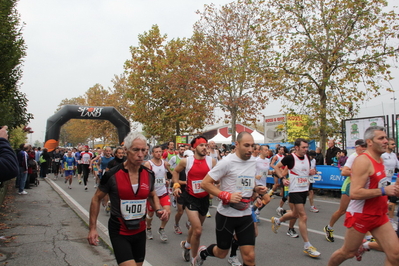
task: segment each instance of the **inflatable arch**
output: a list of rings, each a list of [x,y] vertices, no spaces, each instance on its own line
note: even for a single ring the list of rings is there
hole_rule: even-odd
[[[117,128],[119,140],[119,143],[122,144],[125,137],[130,131],[130,124],[127,119],[122,116],[114,107],[94,107],[74,105],[64,105],[61,110],[56,113],[47,120],[47,122],[44,147],[48,149],[48,151],[52,151],[59,146],[59,138],[61,126],[67,122],[71,119],[86,119],[107,120],[111,122]]]

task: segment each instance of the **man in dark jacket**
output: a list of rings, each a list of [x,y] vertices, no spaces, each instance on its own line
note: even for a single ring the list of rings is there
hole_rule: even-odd
[[[326,165],[332,165],[333,163],[332,158],[336,157],[338,151],[341,149],[335,146],[335,141],[332,139],[328,141],[328,147],[329,147],[326,152],[325,161],[326,161]]]
[[[18,194],[23,195],[29,194],[24,190],[26,182],[26,181],[28,174],[28,165],[27,160],[28,162],[28,156],[27,152],[28,148],[29,147],[24,144],[20,144],[20,149],[17,154],[18,163],[19,169],[19,177],[17,182],[18,190]]]
[[[17,176],[18,174],[18,162],[15,153],[11,147],[8,141],[8,139],[7,126],[3,126],[0,130],[0,182],[3,182],[11,179]]]

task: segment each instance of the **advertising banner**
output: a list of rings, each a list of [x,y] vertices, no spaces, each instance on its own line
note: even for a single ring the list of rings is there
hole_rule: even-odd
[[[265,138],[264,143],[277,143],[282,142],[285,138],[285,122],[286,118],[284,114],[280,114],[280,115],[267,116],[265,117],[264,126],[264,133]]]

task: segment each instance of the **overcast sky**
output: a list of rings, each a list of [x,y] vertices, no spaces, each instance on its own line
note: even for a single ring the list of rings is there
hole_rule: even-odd
[[[53,115],[58,105],[63,99],[81,96],[91,87],[97,83],[107,87],[112,87],[111,81],[115,75],[123,73],[123,64],[130,56],[129,47],[137,45],[138,35],[150,29],[152,25],[157,24],[160,28],[162,34],[167,34],[169,39],[179,37],[190,37],[192,33],[192,26],[200,18],[194,11],[203,9],[204,4],[214,3],[217,7],[231,1],[228,0],[91,0],[75,0],[63,1],[41,0],[20,0],[17,6],[22,21],[26,24],[23,33],[28,48],[23,69],[22,92],[26,93],[29,101],[28,106],[28,111],[34,114],[35,119],[31,121],[30,125],[35,133],[28,139],[33,141],[37,140],[44,141],[46,122],[49,116]],[[393,112],[392,93],[383,93],[383,95],[366,104],[369,106],[378,106],[385,114]],[[278,103],[274,103],[268,109],[267,114],[271,115],[279,113]],[[399,77],[399,69],[393,69],[395,76]],[[390,83],[396,88],[399,84],[397,80]]]

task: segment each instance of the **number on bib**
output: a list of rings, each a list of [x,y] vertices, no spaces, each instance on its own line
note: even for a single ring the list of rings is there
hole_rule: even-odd
[[[133,220],[142,218],[145,214],[146,210],[146,199],[142,199],[144,200],[121,200],[121,204],[120,206],[122,217],[126,220]]]

